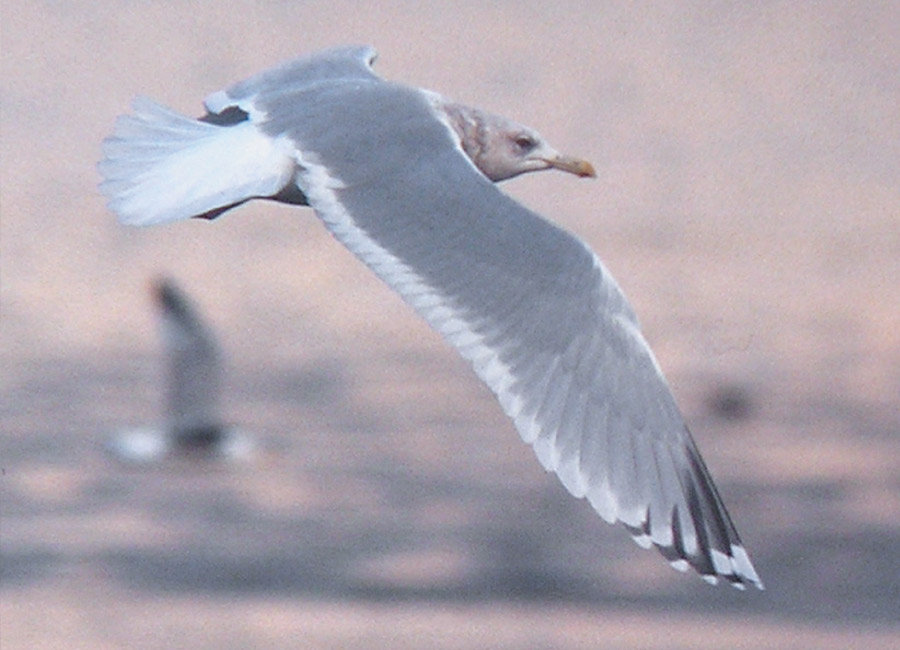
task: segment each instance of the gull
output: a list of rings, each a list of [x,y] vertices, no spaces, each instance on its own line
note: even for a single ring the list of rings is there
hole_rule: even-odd
[[[120,432],[108,441],[107,450],[118,459],[128,463],[147,464],[171,458],[241,460],[251,456],[254,444],[248,436],[223,422],[219,414],[222,370],[221,353],[213,333],[187,298],[172,280],[163,278],[154,282],[153,293],[158,309],[166,363],[165,410],[163,426],[145,426]]]
[[[641,547],[655,546],[676,570],[695,569],[706,581],[763,587],[624,293],[596,255],[584,242],[500,192],[496,183],[525,173],[554,169],[589,178],[597,174],[588,162],[556,152],[535,130],[488,112],[454,102],[435,92],[380,79],[371,68],[377,54],[371,47],[343,47],[293,60],[208,96],[203,117],[189,118],[143,97],[134,100],[133,114],[119,117],[99,167],[109,207],[125,225],[152,225],[196,217],[213,219],[253,198],[311,207],[330,232],[399,295],[458,351],[496,396],[501,407],[546,470],[554,472],[573,496],[587,499],[604,521],[622,523]]]

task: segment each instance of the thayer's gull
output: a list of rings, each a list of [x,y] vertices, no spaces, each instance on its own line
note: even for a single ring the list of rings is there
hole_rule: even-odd
[[[581,176],[595,175],[589,163],[557,153],[535,131],[498,116],[450,101],[433,92],[382,80],[373,73],[374,50],[363,46],[330,50],[284,64],[209,96],[203,118],[188,118],[143,97],[134,101],[134,115],[120,117],[104,146],[101,189],[124,224],[147,225],[195,217],[212,218],[255,197],[311,207],[331,233],[395,290],[474,367],[547,471],[554,471],[573,496],[586,498],[606,522],[621,521],[641,547],[656,546],[677,570],[693,567],[711,584],[721,578],[737,587],[762,586],[657,363],[620,288],[588,245],[501,193],[494,183],[528,172],[555,168]]]

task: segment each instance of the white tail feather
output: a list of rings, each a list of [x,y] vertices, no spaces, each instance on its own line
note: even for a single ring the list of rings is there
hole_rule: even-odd
[[[133,102],[134,114],[117,119],[114,133],[103,144],[105,157],[98,167],[104,179],[99,188],[109,200],[108,207],[119,216],[121,222],[131,225],[150,225],[190,218],[256,197],[268,197],[276,194],[294,179],[295,165],[291,152],[293,148],[286,140],[267,136],[250,120],[231,126],[219,126],[183,116],[146,98],[138,98]]]

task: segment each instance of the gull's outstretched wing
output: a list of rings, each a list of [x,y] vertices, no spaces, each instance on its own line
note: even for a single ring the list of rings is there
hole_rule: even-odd
[[[261,95],[272,96],[276,94],[292,93],[333,80],[350,81],[371,81],[379,79],[371,69],[378,54],[372,46],[347,46],[335,48],[309,56],[299,57],[234,84],[224,91],[219,91],[208,96],[203,102],[210,114],[216,114],[233,107],[250,112],[253,98]]]
[[[605,521],[622,521],[641,546],[655,545],[678,570],[692,566],[712,583],[720,576],[741,588],[746,582],[762,587],[634,315],[613,278],[586,244],[505,196],[474,167],[422,91],[384,83],[363,84],[353,81],[312,90],[256,96],[253,104],[270,118],[263,127],[272,137],[286,136],[295,144],[299,187],[332,233],[396,291],[465,357],[495,394],[525,441],[532,445],[544,467],[557,473],[572,495],[586,497]],[[315,101],[301,95],[316,91]]]

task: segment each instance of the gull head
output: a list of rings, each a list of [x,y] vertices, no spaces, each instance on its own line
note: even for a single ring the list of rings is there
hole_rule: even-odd
[[[585,160],[562,154],[548,144],[544,138],[533,129],[503,117],[470,107],[444,100],[435,106],[441,111],[459,139],[461,148],[479,170],[491,181],[497,182],[530,172],[554,169],[574,174],[580,177],[597,177],[593,166]]]

